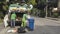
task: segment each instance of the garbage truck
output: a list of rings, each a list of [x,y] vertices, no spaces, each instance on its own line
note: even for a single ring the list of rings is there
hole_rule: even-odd
[[[13,12],[15,12],[16,13],[17,17],[16,17],[16,20],[15,23],[17,25],[21,26],[23,15],[26,14],[26,12],[28,12],[28,10],[32,10],[33,6],[31,5],[30,8],[27,8],[27,7],[23,7],[18,4],[10,4],[10,6],[9,6],[8,14],[5,15],[5,17],[4,17],[4,25],[6,28],[8,25],[10,25],[11,22],[11,17],[10,17]],[[27,6],[29,6],[27,5]],[[6,15],[8,15],[6,16]],[[7,17],[5,18],[5,17]],[[6,20],[6,19],[8,19]]]

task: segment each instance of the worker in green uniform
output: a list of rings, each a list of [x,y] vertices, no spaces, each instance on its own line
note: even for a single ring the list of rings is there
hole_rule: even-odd
[[[26,27],[26,26],[27,14],[24,14],[22,20],[22,24],[21,25],[22,27]]]
[[[22,23],[21,26],[24,27],[28,26],[27,25],[27,19],[30,18],[29,13],[27,11],[24,15],[23,13]]]
[[[16,15],[17,14],[13,13],[11,15],[11,27],[15,27],[15,25]]]

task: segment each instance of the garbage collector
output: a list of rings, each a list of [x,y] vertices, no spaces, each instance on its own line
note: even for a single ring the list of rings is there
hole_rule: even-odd
[[[26,12],[24,13],[26,14],[23,14],[22,22],[21,27],[24,27],[25,29],[26,23],[27,16],[26,18],[27,15]],[[26,10],[27,6],[27,3],[26,5],[24,0],[22,0],[20,6],[21,7],[24,9],[22,11],[26,11]]]
[[[14,11],[11,15],[11,27],[15,27],[15,25],[16,15]]]
[[[26,10],[25,14],[23,14],[22,22],[21,26],[26,27],[27,23],[26,25],[27,22],[28,17],[29,19],[28,15],[30,15],[30,12],[28,11],[32,10],[33,6],[32,4],[28,5],[30,4],[25,4],[25,1],[20,2],[22,3],[21,6],[21,7],[26,8],[27,12]]]
[[[26,27],[26,26],[27,14],[24,14],[22,20],[22,24],[21,25],[22,27]]]

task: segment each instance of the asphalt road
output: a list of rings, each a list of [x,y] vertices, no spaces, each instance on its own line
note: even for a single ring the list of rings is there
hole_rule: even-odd
[[[44,18],[39,18],[35,17],[35,27],[34,31],[29,31],[25,33],[7,33],[7,30],[11,29],[9,28],[11,27],[5,28],[0,32],[0,34],[60,34],[60,21],[56,21]]]

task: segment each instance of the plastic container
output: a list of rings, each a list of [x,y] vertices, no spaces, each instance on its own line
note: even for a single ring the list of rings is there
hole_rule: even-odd
[[[31,29],[29,30],[34,30],[34,18],[29,18],[31,19],[28,19],[29,26],[27,26]]]

